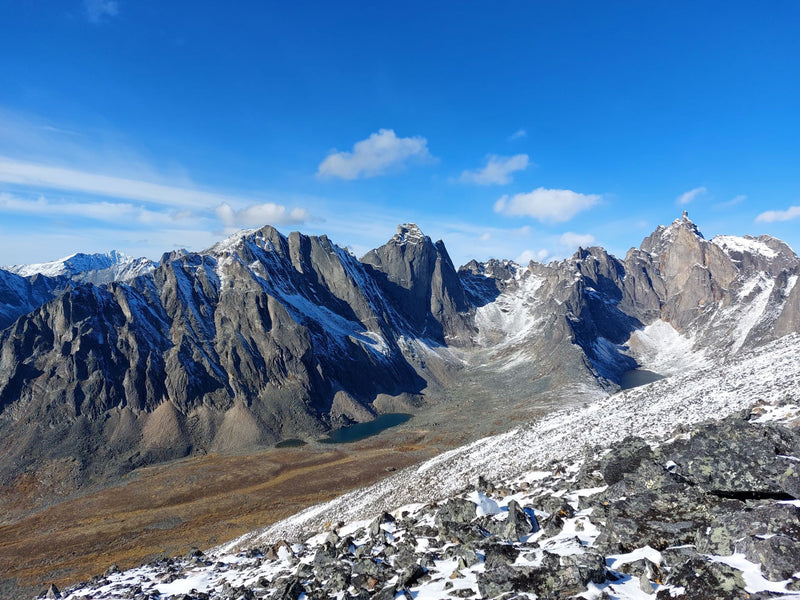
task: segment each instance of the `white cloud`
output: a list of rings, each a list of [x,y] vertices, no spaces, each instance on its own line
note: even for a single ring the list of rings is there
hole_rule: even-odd
[[[677,199],[677,203],[681,205],[685,205],[693,201],[698,196],[706,193],[707,191],[706,187],[698,187],[681,194]]]
[[[292,224],[304,222],[311,218],[307,210],[300,208],[288,209],[283,205],[272,203],[252,204],[252,199],[176,186],[166,185],[138,180],[85,172],[72,169],[16,161],[0,157],[0,182],[34,188],[45,188],[83,193],[105,197],[137,201],[170,209],[177,214],[200,210],[217,210],[226,205],[230,212],[223,210],[223,214],[229,215],[231,223],[257,223]],[[103,210],[91,206],[106,206],[115,210],[131,204],[109,202],[79,204],[87,214]],[[134,207],[141,213],[143,209]]]
[[[117,16],[119,12],[119,6],[117,0],[84,0],[84,6],[87,16],[92,23],[101,23],[105,18],[109,18]]]
[[[75,191],[102,196],[144,201],[155,204],[195,208],[199,206],[212,207],[223,202],[231,202],[230,196],[173,186],[76,170],[67,168],[16,161],[0,157],[0,182],[23,186]]]
[[[509,157],[505,157],[494,155],[489,155],[486,160],[486,164],[483,168],[472,171],[467,170],[463,171],[459,179],[463,183],[472,183],[480,185],[491,185],[495,184],[500,185],[511,183],[512,179],[511,173],[526,169],[529,163],[529,158],[527,154],[519,154]]]
[[[514,141],[520,139],[526,138],[528,134],[527,135],[527,131],[524,129],[519,129],[509,136],[509,141]]]
[[[85,218],[110,223],[117,223],[123,225],[134,223],[152,225],[173,224],[177,221],[184,221],[191,217],[191,212],[183,211],[175,213],[164,211],[155,211],[129,203],[101,202],[86,202],[66,201],[54,202],[40,195],[35,201],[6,193],[0,193],[0,212],[8,212],[45,218],[68,217]]]
[[[580,234],[572,232],[566,232],[560,236],[559,242],[562,246],[570,248],[591,246],[596,240],[594,236],[590,234]]]
[[[595,194],[582,194],[569,190],[540,188],[528,193],[517,194],[513,196],[504,195],[494,205],[494,211],[511,216],[529,216],[545,223],[558,223],[568,221],[581,212],[589,209],[598,204],[603,196]]]
[[[764,222],[768,223],[789,221],[798,217],[800,217],[800,206],[790,206],[787,210],[779,211],[773,210],[764,212],[758,215],[755,220],[757,222]]]
[[[267,203],[248,206],[239,210],[235,210],[226,202],[216,207],[215,212],[219,219],[228,227],[236,227],[243,228],[261,226],[268,224],[275,225],[285,225],[300,224],[306,222],[310,217],[309,213],[304,209],[297,208],[289,210],[284,206],[272,203]]]
[[[332,152],[320,163],[317,173],[318,177],[336,177],[348,180],[371,177],[384,174],[393,169],[401,167],[412,161],[424,162],[435,160],[427,148],[427,140],[421,136],[398,138],[392,129],[382,129],[365,139],[355,143],[351,152]]]

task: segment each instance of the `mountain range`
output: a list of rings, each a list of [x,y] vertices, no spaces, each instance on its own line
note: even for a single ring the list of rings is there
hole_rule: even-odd
[[[116,477],[140,466],[197,453],[249,450],[289,439],[315,440],[334,427],[371,420],[379,413],[408,412],[447,401],[455,388],[469,381],[475,390],[523,399],[554,390],[579,389],[601,395],[618,390],[626,373],[643,366],[663,376],[737,354],[798,330],[800,316],[799,259],[787,245],[774,237],[719,236],[707,241],[686,214],[668,226],[661,226],[620,260],[599,247],[581,248],[565,261],[519,265],[510,261],[471,262],[456,270],[442,241],[434,242],[412,224],[401,225],[390,241],[359,259],[324,236],[283,235],[271,226],[240,232],[204,251],[166,253],[157,264],[112,252],[106,255],[79,255],[44,265],[17,266],[0,276],[0,482],[46,465],[77,488],[102,478]]]

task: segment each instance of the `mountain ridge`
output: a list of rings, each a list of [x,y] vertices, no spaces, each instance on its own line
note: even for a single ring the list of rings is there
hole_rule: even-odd
[[[798,330],[800,259],[777,239],[724,237],[709,242],[686,214],[666,227],[661,226],[621,260],[598,247],[582,248],[564,261],[518,265],[510,261],[471,262],[456,271],[442,241],[434,242],[412,224],[401,225],[389,242],[358,259],[323,236],[284,235],[271,226],[237,233],[200,253],[166,253],[155,268],[128,281],[114,281],[98,286],[36,276],[47,284],[37,306],[0,331],[0,429],[9,441],[0,449],[5,465],[0,475],[7,480],[45,461],[77,458],[80,472],[76,486],[98,477],[115,477],[137,467],[194,453],[250,449],[292,438],[313,440],[332,427],[370,419],[380,412],[406,412],[447,402],[455,386],[468,385],[499,400],[499,388],[516,400],[574,384],[604,394],[616,390],[623,373],[654,360],[653,327],[685,345],[684,359],[700,361],[708,353],[730,356]],[[17,284],[34,281],[11,274]]]

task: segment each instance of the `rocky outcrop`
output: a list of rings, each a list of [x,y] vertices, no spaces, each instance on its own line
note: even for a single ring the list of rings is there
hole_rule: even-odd
[[[470,306],[463,286],[442,241],[433,242],[413,223],[399,226],[397,232],[388,243],[367,253],[360,261],[372,267],[372,272],[387,297],[402,316],[414,335],[440,343],[459,345],[468,340],[471,329],[469,316]]]
[[[9,326],[19,317],[29,313],[52,299],[69,288],[69,282],[63,278],[56,278],[39,275],[24,277],[8,271],[0,269],[0,330]]]
[[[747,413],[689,430],[653,446],[632,435],[615,446],[593,448],[579,464],[530,465],[531,472],[513,481],[478,482],[450,498],[382,513],[370,520],[330,524],[328,529],[233,554],[193,552],[186,557],[157,561],[128,573],[112,572],[64,592],[66,598],[150,597],[184,598],[184,594],[215,600],[242,598],[324,598],[339,594],[351,598],[435,597],[440,598],[563,598],[590,594],[594,597],[715,598],[795,597],[800,584],[800,516],[794,467],[800,459],[800,437],[793,429],[774,423],[758,423]]]

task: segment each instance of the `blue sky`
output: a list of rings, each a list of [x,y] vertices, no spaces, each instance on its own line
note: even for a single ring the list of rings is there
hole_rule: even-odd
[[[456,265],[474,258],[546,259],[567,256],[580,245],[600,244],[620,256],[660,224],[668,224],[686,209],[705,234],[772,234],[800,249],[800,39],[798,2],[402,2],[159,2],[144,0],[0,0],[0,237],[0,265],[44,261],[79,251],[117,250],[155,258],[177,246],[199,251],[237,229],[271,223],[284,232],[324,233],[359,254],[388,240],[398,223],[414,220],[430,237],[444,239]]]

